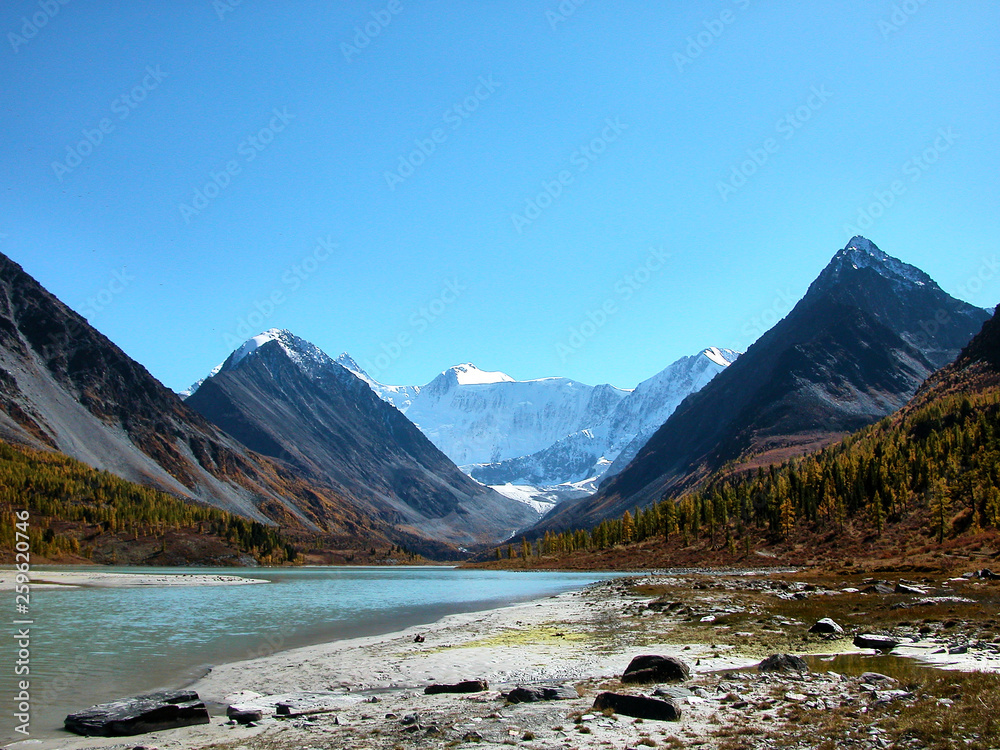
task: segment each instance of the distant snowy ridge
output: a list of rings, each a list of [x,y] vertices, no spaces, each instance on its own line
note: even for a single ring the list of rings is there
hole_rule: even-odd
[[[541,451],[509,460],[461,468],[479,481],[492,485],[507,484],[551,487],[590,480],[619,472],[638,452],[645,443],[687,396],[699,390],[740,355],[734,350],[711,347],[696,355],[679,359],[657,374],[640,384],[623,398],[608,415],[584,429],[563,437]]]
[[[503,373],[480,370],[470,363],[450,367],[420,389],[405,413],[442,451],[460,465],[501,461],[541,450],[565,435],[582,429],[607,415],[628,392],[607,385],[591,386],[566,378],[556,377],[517,381]]]
[[[524,497],[527,489],[512,490],[507,487],[531,488],[543,504],[581,491],[580,486],[626,464],[685,397],[701,388],[740,355],[737,351],[712,346],[694,356],[682,358],[630,391],[607,385],[590,386],[567,378],[554,377],[517,381],[502,372],[483,371],[470,363],[455,365],[424,386],[387,386],[372,379],[346,353],[337,360],[363,380],[383,399],[395,405],[470,476],[513,497]]]

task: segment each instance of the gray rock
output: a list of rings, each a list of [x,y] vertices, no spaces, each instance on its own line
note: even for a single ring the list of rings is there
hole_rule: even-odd
[[[518,686],[505,695],[506,699],[511,703],[520,703],[559,700],[571,700],[579,697],[575,688],[567,685],[541,685],[539,686]]]
[[[67,730],[86,736],[128,736],[180,727],[211,723],[208,710],[195,691],[163,691],[92,706],[84,711],[68,715],[63,722]]]
[[[436,684],[425,687],[424,693],[428,695],[447,693],[469,693],[482,692],[489,689],[487,680],[470,680],[461,682],[454,684]]]
[[[259,709],[249,708],[245,709],[238,706],[230,705],[227,709],[227,716],[238,723],[243,725],[262,720],[263,716],[263,711]]]
[[[864,682],[870,684],[874,684],[882,682],[896,682],[895,679],[883,674],[874,672],[865,672],[860,675],[860,679]]]
[[[797,656],[786,654],[775,654],[768,657],[758,664],[757,668],[759,672],[783,672],[790,671],[809,672],[808,666],[804,660]]]
[[[681,720],[681,708],[675,701],[643,696],[628,695],[609,692],[605,692],[598,695],[593,705],[594,709],[600,710],[611,709],[617,713],[622,715],[651,720],[672,721]]]
[[[893,594],[894,592],[894,588],[886,583],[878,582],[861,589],[861,593]]]
[[[654,655],[642,655],[632,659],[620,680],[625,683],[679,682],[690,678],[690,667],[682,660],[676,657],[669,657]]]
[[[890,651],[894,648],[899,645],[899,641],[888,636],[873,634],[859,634],[854,637],[853,644],[859,648],[869,648],[881,651]]]
[[[809,628],[808,632],[816,634],[841,634],[844,632],[842,627],[840,625],[830,618],[822,618]]]

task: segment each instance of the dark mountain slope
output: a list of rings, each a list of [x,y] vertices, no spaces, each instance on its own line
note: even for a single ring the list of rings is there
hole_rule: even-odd
[[[340,539],[353,538],[361,544],[386,539],[386,533],[407,541],[411,538],[371,519],[358,505],[330,487],[311,481],[288,465],[257,455],[183,404],[180,399],[5,256],[0,255],[0,438],[36,448],[58,450],[89,465],[188,500],[205,503],[262,522],[276,522],[312,532],[332,533]]]
[[[538,517],[530,507],[504,497],[467,477],[399,411],[379,398],[366,383],[336,363],[315,346],[285,331],[273,330],[252,339],[231,355],[218,373],[204,381],[184,402],[252,449],[287,462],[311,478],[332,484],[351,497],[361,499],[380,519],[420,534],[465,545],[500,541]]]
[[[761,465],[828,444],[847,432],[873,422],[904,405],[930,373],[953,359],[989,316],[986,312],[949,296],[923,272],[885,254],[866,239],[857,236],[833,258],[792,311],[706,387],[683,402],[626,469],[603,485],[595,495],[559,508],[535,528],[534,532],[590,527],[636,505],[645,506],[666,492],[676,493],[702,479],[726,463],[754,456]]]

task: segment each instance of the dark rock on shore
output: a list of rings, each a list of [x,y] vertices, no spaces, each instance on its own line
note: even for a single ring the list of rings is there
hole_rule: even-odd
[[[786,654],[775,654],[766,658],[759,664],[757,668],[759,672],[777,672],[794,671],[805,672],[809,671],[808,666],[804,660],[797,656]]]
[[[624,683],[676,682],[690,679],[690,667],[680,658],[655,655],[643,655],[633,658],[620,680]]]
[[[816,622],[813,626],[809,628],[808,632],[816,634],[841,634],[844,632],[842,627],[840,625],[830,618],[822,618]]]
[[[261,721],[263,717],[263,710],[251,708],[244,709],[234,706],[227,707],[227,715],[230,719],[235,721],[240,724],[248,724],[252,722]]]
[[[208,710],[195,691],[163,691],[92,706],[84,711],[68,715],[63,723],[67,730],[86,736],[128,736],[174,728],[211,723]]]
[[[610,709],[622,715],[651,720],[672,721],[681,720],[681,708],[675,701],[641,696],[629,695],[609,692],[605,692],[598,695],[593,705],[594,709],[601,710]]]
[[[461,682],[454,684],[436,684],[425,687],[424,693],[428,695],[447,693],[469,693],[482,692],[489,689],[487,680],[470,680]]]
[[[579,697],[576,690],[572,687],[567,685],[543,685],[541,686],[518,686],[505,695],[506,699],[511,703],[518,703],[575,699]]]
[[[853,644],[859,648],[869,648],[881,651],[889,651],[896,647],[900,642],[890,637],[876,634],[859,634],[854,637]]]
[[[874,684],[885,682],[896,683],[895,679],[883,674],[875,672],[868,671],[861,674],[860,678],[863,683]]]

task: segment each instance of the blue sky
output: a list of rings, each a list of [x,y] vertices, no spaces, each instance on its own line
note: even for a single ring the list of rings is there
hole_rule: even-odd
[[[988,2],[683,2],[415,2],[409,0],[339,3],[251,0],[103,3],[10,0],[0,11],[0,75],[3,115],[0,143],[0,248],[171,388],[181,389],[227,356],[237,340],[271,327],[286,327],[333,354],[346,350],[385,383],[424,383],[451,364],[468,361],[521,379],[554,375],[631,387],[677,358],[711,345],[744,349],[796,301],[838,248],[859,230],[887,252],[928,271],[948,292],[985,307],[1000,299],[998,158],[1000,5]]]

